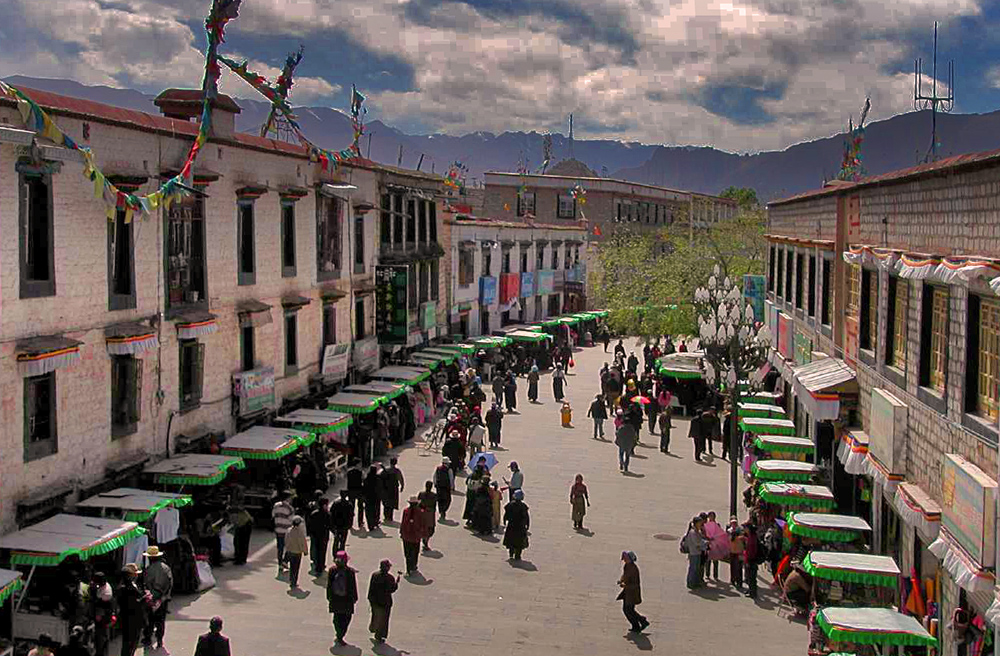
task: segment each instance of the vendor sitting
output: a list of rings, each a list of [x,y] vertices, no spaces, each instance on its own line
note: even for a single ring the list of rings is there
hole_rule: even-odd
[[[811,600],[813,596],[813,582],[812,577],[797,563],[791,566],[790,572],[783,582],[783,588],[786,599],[794,606],[798,615],[804,616],[808,614]]]

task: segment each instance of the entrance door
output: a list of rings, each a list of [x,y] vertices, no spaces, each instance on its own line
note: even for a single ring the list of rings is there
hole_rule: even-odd
[[[459,331],[463,338],[468,338],[469,334],[469,318],[468,314],[461,314],[459,322]]]
[[[489,312],[483,309],[480,313],[481,320],[480,335],[490,335],[490,325]]]

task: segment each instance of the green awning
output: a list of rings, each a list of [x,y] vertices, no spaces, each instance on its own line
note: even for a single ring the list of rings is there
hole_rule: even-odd
[[[422,367],[426,367],[432,370],[436,369],[443,364],[443,361],[431,357],[427,355],[423,356],[419,356],[418,354],[411,354],[408,358],[408,362]]]
[[[541,322],[541,326],[548,328],[555,327],[561,324],[561,321],[558,319],[551,319]]]
[[[351,394],[374,395],[379,395],[383,396],[390,401],[400,396],[406,392],[406,385],[381,381],[368,381],[370,382],[357,384],[344,388],[343,391]]]
[[[221,451],[222,455],[238,456],[245,459],[264,460],[278,460],[298,450],[304,441],[311,437],[310,433],[287,428],[254,426],[229,438],[222,444]]]
[[[750,432],[756,434],[767,434],[795,436],[795,424],[790,420],[785,419],[751,418],[741,418],[739,425],[741,430]]]
[[[417,366],[387,366],[370,374],[371,378],[390,382],[397,381],[401,381],[410,385],[415,385],[431,376],[433,372],[428,368]]]
[[[755,479],[767,481],[809,481],[820,472],[817,465],[794,460],[766,459],[755,462],[751,470]]]
[[[522,330],[532,332],[544,332],[543,325],[529,325]]]
[[[836,503],[832,493],[826,486],[812,485],[797,483],[769,482],[761,484],[759,491],[760,496],[765,502],[787,508],[826,510],[834,507]]]
[[[827,637],[832,641],[858,644],[936,647],[938,642],[915,618],[887,608],[856,608],[828,607],[819,611],[815,619]]]
[[[522,331],[516,331],[508,333],[507,337],[514,341],[537,343],[546,342],[552,337],[542,332],[533,332],[524,330]]]
[[[740,417],[763,418],[787,419],[787,415],[785,411],[781,406],[770,404],[746,402],[740,402],[738,405],[738,414]]]
[[[225,479],[230,468],[245,469],[245,463],[241,457],[221,455],[199,454],[185,454],[163,460],[145,468],[144,473],[153,474],[155,482],[159,484],[212,486]]]
[[[350,414],[327,410],[299,409],[276,418],[277,423],[290,424],[293,429],[309,433],[310,437],[302,440],[301,446],[305,447],[315,442],[317,436],[344,431],[354,422]]]
[[[823,579],[893,588],[897,587],[900,571],[893,557],[879,555],[816,551],[811,551],[802,563],[805,570],[812,576]]]
[[[366,414],[374,411],[382,404],[389,401],[385,396],[378,394],[364,394],[340,392],[327,399],[327,409],[352,414]]]
[[[133,488],[118,488],[113,490],[92,496],[76,504],[77,508],[92,508],[103,511],[111,511],[122,514],[125,520],[140,523],[144,523],[150,519],[160,510],[167,507],[174,507],[179,508],[192,504],[191,495],[152,491]]]
[[[472,341],[480,348],[494,348],[505,347],[511,344],[511,339],[507,337],[491,336],[483,336]]]
[[[0,606],[2,606],[14,593],[23,588],[23,582],[21,578],[21,573],[17,571],[4,569],[0,569]]]
[[[560,317],[559,322],[568,325],[574,325],[579,324],[581,320],[577,317],[573,316]]]
[[[445,364],[450,364],[454,362],[458,359],[460,354],[452,352],[439,352],[435,350],[427,349],[423,349],[412,354],[422,359],[433,360]]]
[[[450,348],[443,346],[437,346],[425,348],[420,352],[438,355],[453,356],[453,361],[457,360],[460,356],[470,354],[467,350],[474,354],[475,347],[471,346],[458,346],[456,345]]]
[[[823,513],[789,512],[787,516],[787,523],[790,533],[803,537],[810,537],[829,542],[850,542],[855,540],[864,533],[872,531],[870,525],[862,519],[852,516]]]
[[[76,556],[83,560],[115,551],[147,531],[136,523],[112,519],[96,518],[67,514],[58,514],[39,523],[0,538],[0,549],[10,550],[10,561],[12,565],[57,566],[70,556]]]
[[[654,362],[655,369],[661,375],[681,379],[703,379],[703,372],[701,368],[702,352],[694,352],[674,353],[661,357]]]
[[[816,450],[813,441],[807,438],[792,437],[779,435],[757,435],[754,441],[755,446],[763,451],[770,453],[812,453]]]

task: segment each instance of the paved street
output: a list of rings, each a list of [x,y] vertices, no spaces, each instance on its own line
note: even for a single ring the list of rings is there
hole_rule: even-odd
[[[727,515],[727,463],[718,459],[713,465],[694,464],[685,420],[675,421],[672,457],[660,453],[645,430],[629,475],[619,473],[613,443],[593,440],[586,410],[598,386],[597,373],[606,356],[598,346],[578,353],[567,391],[574,410],[574,429],[562,429],[548,376],[541,381],[542,404],[532,406],[525,401],[526,384],[519,384],[519,411],[504,421],[500,473],[513,458],[525,473],[525,500],[531,511],[530,546],[519,566],[510,564],[500,538],[480,539],[460,525],[438,525],[431,556],[420,556],[421,580],[403,580],[395,599],[388,642],[373,653],[445,656],[453,654],[526,655],[565,653],[620,654],[635,650],[675,654],[717,654],[762,650],[765,635],[770,654],[803,654],[807,640],[805,627],[777,616],[766,583],[756,604],[719,583],[694,595],[683,585],[687,558],[678,552],[677,543],[693,513],[715,509],[723,520]],[[333,632],[322,580],[303,579],[304,592],[292,597],[284,579],[276,580],[273,541],[268,533],[255,533],[248,566],[217,569],[218,586],[202,595],[175,599],[167,627],[167,646],[174,655],[192,654],[198,633],[206,631],[209,617],[222,614],[237,656],[288,654],[371,654],[366,581],[385,556],[402,569],[403,556],[397,528],[387,526],[385,534],[352,533],[347,546],[358,575],[360,600],[344,648],[332,648]],[[635,550],[642,578],[643,604],[638,608],[652,623],[642,636],[631,635],[616,598],[621,550]],[[441,456],[415,444],[398,454],[407,481],[404,498],[421,490]],[[583,473],[593,501],[585,520],[589,533],[573,531],[567,494],[575,473]],[[448,516],[459,520],[464,497],[456,497]],[[722,564],[719,574],[728,581],[728,567]]]

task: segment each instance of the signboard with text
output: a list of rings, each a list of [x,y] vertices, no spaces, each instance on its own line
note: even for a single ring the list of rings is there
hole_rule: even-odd
[[[956,454],[946,454],[943,459],[942,502],[942,525],[958,542],[961,547],[983,568],[993,568],[995,564],[997,483],[971,462]]]
[[[346,377],[350,355],[351,346],[348,342],[344,344],[333,344],[327,345],[324,349],[323,359],[321,367],[321,373],[328,382],[343,380]]]
[[[766,280],[765,276],[748,274],[743,276],[743,294],[746,301],[753,309],[755,321],[766,322],[764,304],[766,293]]]
[[[372,337],[354,343],[351,355],[351,361],[355,369],[360,370],[368,370],[377,369],[379,365],[379,356],[378,342],[376,338]]]
[[[869,422],[869,453],[892,474],[905,473],[905,465],[904,436],[906,432],[907,418],[907,406],[893,395],[884,389],[874,388],[871,393],[871,400]]]
[[[375,298],[376,335],[379,344],[406,344],[408,329],[408,266],[376,265],[374,274],[376,287]]]
[[[239,416],[244,416],[275,407],[275,383],[274,370],[272,366],[233,374],[232,387],[232,393],[237,405],[236,411]]]
[[[553,293],[554,289],[554,271],[550,270],[536,271],[537,293],[539,295],[545,295]]]

